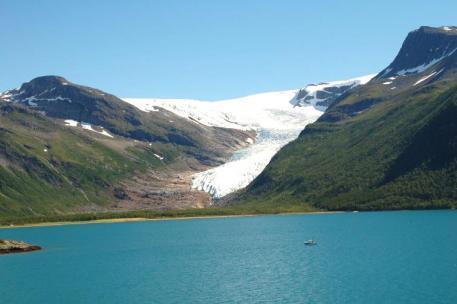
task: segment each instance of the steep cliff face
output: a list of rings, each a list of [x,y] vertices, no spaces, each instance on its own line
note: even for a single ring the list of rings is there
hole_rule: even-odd
[[[381,79],[392,77],[400,76],[422,72],[435,65],[449,68],[449,62],[456,62],[457,40],[457,27],[446,27],[436,28],[424,26],[408,34],[398,54],[394,60],[387,68],[380,72],[376,78]]]
[[[442,27],[438,28],[422,27],[408,34],[398,54],[390,65],[363,86],[354,88],[351,93],[340,96],[328,109],[320,119],[321,121],[334,122],[343,120],[347,118],[356,116],[378,104],[396,97],[402,94],[411,94],[425,85],[436,83],[451,87],[457,78],[457,27]]]

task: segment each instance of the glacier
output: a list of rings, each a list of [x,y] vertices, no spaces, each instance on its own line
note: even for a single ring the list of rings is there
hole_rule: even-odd
[[[254,130],[256,134],[256,139],[246,138],[248,146],[235,152],[227,162],[219,166],[193,175],[192,182],[192,188],[207,192],[216,200],[228,194],[243,188],[259,175],[279,149],[291,141],[296,139],[305,126],[317,120],[326,109],[313,103],[298,104],[296,98],[300,89],[292,90],[256,94],[239,98],[216,101],[208,101],[188,99],[134,98],[122,98],[127,102],[146,112],[164,109],[194,122],[208,126],[246,130]],[[325,89],[333,85],[340,86],[348,81],[325,82]],[[364,84],[373,76],[369,76],[362,81],[358,79],[357,84]],[[311,92],[315,94],[318,89],[316,85]]]
[[[194,175],[192,182],[193,188],[207,192],[215,199],[220,198],[228,194],[245,187],[260,174],[272,158],[279,150],[283,146],[296,138],[304,126],[299,128],[283,129],[262,129],[258,131],[255,143],[234,153],[234,154],[228,162],[222,165]],[[312,114],[304,118],[304,124],[310,123],[316,120],[321,114]]]
[[[256,139],[246,138],[248,146],[235,152],[225,164],[193,175],[192,188],[207,192],[215,199],[219,198],[248,185],[265,167],[277,151],[283,146],[296,138],[306,125],[314,121],[324,113],[312,106],[296,107],[291,103],[298,90],[263,93],[234,99],[216,101],[207,101],[184,99],[158,99],[124,98],[124,100],[144,111],[155,111],[162,108],[195,122],[209,126],[256,131]]]

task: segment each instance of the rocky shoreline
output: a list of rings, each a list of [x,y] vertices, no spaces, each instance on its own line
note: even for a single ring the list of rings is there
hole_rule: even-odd
[[[19,253],[24,252],[28,252],[32,251],[41,250],[41,247],[36,245],[32,245],[21,241],[7,240],[1,240],[0,238],[0,254]]]

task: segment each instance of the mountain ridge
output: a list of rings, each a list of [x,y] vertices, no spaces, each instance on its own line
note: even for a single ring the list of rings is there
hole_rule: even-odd
[[[339,97],[316,122],[307,126],[296,140],[287,145],[276,154],[263,172],[246,188],[229,199],[227,204],[243,204],[247,206],[280,206],[289,204],[327,210],[365,210],[450,208],[457,207],[457,180],[454,173],[456,166],[455,123],[453,117],[457,96],[457,60],[453,48],[457,40],[453,30],[422,28],[409,34],[394,61],[370,81]],[[404,60],[410,48],[416,48],[419,58]],[[407,68],[408,73],[397,73]],[[443,44],[450,47],[443,50]]]
[[[223,163],[237,150],[249,144],[244,139],[254,135],[252,131],[210,127],[191,122],[163,109],[149,113],[142,111],[111,94],[92,88],[74,84],[62,77],[46,76],[36,78],[24,84],[20,88],[3,92],[0,97],[0,216],[44,215],[74,212],[147,209],[175,209],[202,207],[209,205],[209,197],[204,193],[190,189],[189,175]]]

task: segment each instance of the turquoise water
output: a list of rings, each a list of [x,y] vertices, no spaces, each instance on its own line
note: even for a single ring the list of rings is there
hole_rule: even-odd
[[[39,252],[0,256],[0,303],[457,303],[457,212],[453,211],[349,213],[314,215],[273,216],[102,224],[6,229],[0,230],[0,237],[23,240],[42,245],[45,249]],[[318,246],[306,247],[302,242],[310,237],[318,240]]]

